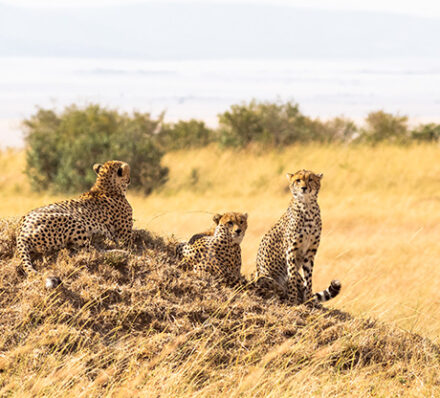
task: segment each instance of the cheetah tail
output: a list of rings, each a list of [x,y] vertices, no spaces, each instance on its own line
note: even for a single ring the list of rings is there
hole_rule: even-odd
[[[17,251],[21,264],[23,268],[26,273],[35,273],[37,272],[35,268],[33,266],[31,260],[30,251],[28,246],[28,242],[19,235],[17,238]]]
[[[325,302],[337,296],[340,292],[341,288],[341,284],[339,280],[332,280],[329,287],[326,289],[320,292],[315,293],[315,295],[316,301],[321,302]]]

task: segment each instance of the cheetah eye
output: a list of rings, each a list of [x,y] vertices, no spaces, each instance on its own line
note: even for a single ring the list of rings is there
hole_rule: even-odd
[[[228,221],[227,224],[227,225],[232,226],[233,224],[233,222],[232,221]]]
[[[121,177],[122,177],[122,168],[120,167],[117,172],[118,176]]]
[[[300,179],[296,179],[295,182],[298,183],[302,180]]]

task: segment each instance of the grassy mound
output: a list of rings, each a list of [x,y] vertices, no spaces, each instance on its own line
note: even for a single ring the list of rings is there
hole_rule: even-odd
[[[18,260],[13,257],[15,221],[3,221],[0,225],[0,396],[161,396],[218,396],[239,397],[315,395],[325,396],[431,394],[435,395],[439,389],[440,352],[438,347],[422,337],[370,320],[358,319],[336,310],[289,307],[274,300],[264,300],[250,291],[237,291],[221,285],[209,276],[200,277],[175,267],[174,253],[176,242],[155,236],[143,230],[135,231],[136,250],[128,256],[99,250],[104,242],[95,242],[93,247],[76,251],[66,250],[35,261],[39,276],[26,278],[17,269]],[[44,289],[44,277],[54,273],[65,281],[59,288],[49,291]]]

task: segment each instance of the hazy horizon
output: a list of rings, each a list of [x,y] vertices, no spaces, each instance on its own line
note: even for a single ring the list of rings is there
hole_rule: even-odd
[[[21,144],[17,123],[35,112],[36,107],[54,107],[59,110],[72,103],[83,105],[92,102],[127,111],[137,110],[157,114],[166,109],[168,120],[196,118],[215,125],[217,114],[226,110],[230,105],[254,98],[258,100],[293,100],[299,103],[304,113],[314,117],[327,118],[342,115],[357,120],[364,118],[369,111],[380,109],[395,113],[406,114],[413,120],[438,121],[440,110],[440,5],[429,6],[430,2],[422,0],[415,6],[412,2],[374,1],[361,5],[340,0],[328,5],[325,1],[277,0],[275,5],[264,0],[197,2],[184,1],[160,3],[150,1],[121,3],[117,0],[90,0],[88,7],[72,6],[71,0],[43,0],[10,2],[3,0],[0,5],[0,146]]]
[[[404,57],[430,57],[440,55],[440,25],[438,20],[421,17],[387,13],[285,6],[260,3],[245,4],[241,3],[163,3],[145,2],[94,8],[20,7],[0,3],[0,56],[30,56],[139,58],[152,60],[221,59],[231,58],[239,59],[362,58]]]

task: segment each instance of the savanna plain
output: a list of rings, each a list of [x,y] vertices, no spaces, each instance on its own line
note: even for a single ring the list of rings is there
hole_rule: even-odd
[[[399,146],[327,145],[312,144],[265,151],[262,147],[243,150],[221,150],[215,147],[167,153],[162,161],[170,170],[168,182],[148,197],[129,190],[128,198],[134,210],[137,250],[128,257],[106,254],[94,249],[71,252],[67,250],[36,261],[41,275],[27,279],[16,271],[18,262],[14,255],[14,218],[34,208],[67,197],[32,192],[25,175],[25,152],[11,149],[0,153],[0,211],[2,234],[0,241],[0,396],[100,396],[199,397],[386,396],[440,396],[439,306],[440,256],[440,146],[433,144]],[[209,227],[214,213],[228,211],[248,212],[249,227],[242,243],[243,273],[248,277],[255,269],[255,257],[261,237],[285,211],[290,199],[285,174],[303,168],[324,174],[319,199],[324,227],[313,274],[314,291],[326,288],[332,278],[342,282],[342,293],[322,309],[288,306],[274,299],[266,300],[252,293],[224,287],[208,276],[201,277],[176,269],[173,254],[175,243]],[[61,275],[65,286],[52,292],[43,290],[44,277],[49,272]]]

